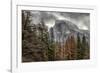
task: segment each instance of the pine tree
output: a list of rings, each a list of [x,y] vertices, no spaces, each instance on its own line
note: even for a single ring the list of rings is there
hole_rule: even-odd
[[[55,59],[55,50],[56,46],[54,40],[54,35],[53,28],[51,27],[49,36],[51,36],[48,38],[51,38],[47,41],[49,42],[48,45],[49,45],[48,52],[48,60],[50,61],[54,61]]]
[[[83,55],[83,59],[89,59],[89,46],[87,40],[86,42],[86,38],[84,34],[82,40],[82,49]]]
[[[24,63],[25,61],[29,61],[29,59],[28,58],[33,56],[30,55],[31,52],[30,52],[31,50],[30,51],[31,43],[30,43],[28,38],[31,36],[29,35],[30,33],[28,31],[26,26],[28,26],[30,24],[30,20],[29,19],[30,18],[30,12],[29,13],[26,11],[25,10],[22,10],[22,60]],[[29,55],[30,55],[30,56]]]
[[[79,33],[77,35],[77,59],[82,59],[83,58],[82,45]]]
[[[42,51],[41,49],[42,55],[41,53],[42,59],[43,61],[47,61],[48,59],[48,47],[49,49],[48,42],[48,30],[46,29],[48,29],[44,23],[42,19],[41,23],[39,23],[37,28],[39,32],[37,33],[39,33],[38,38],[38,39],[40,42],[41,43],[37,45],[41,45],[41,47]]]
[[[77,42],[77,59],[84,59],[86,57],[86,53],[88,50],[88,45],[87,44],[85,35],[83,35],[82,40],[81,42],[80,39],[79,34],[77,38],[78,39]]]

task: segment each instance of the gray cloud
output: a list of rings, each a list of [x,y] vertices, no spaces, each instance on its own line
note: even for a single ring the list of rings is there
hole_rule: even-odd
[[[90,14],[88,13],[76,13],[72,12],[74,13],[70,12],[56,12],[42,11],[30,11],[32,15],[32,24],[37,24],[41,22],[41,18],[43,20],[48,27],[52,27],[55,23],[55,20],[64,20],[73,22],[74,24],[78,26],[78,28],[83,29],[88,29],[89,31],[90,27]]]

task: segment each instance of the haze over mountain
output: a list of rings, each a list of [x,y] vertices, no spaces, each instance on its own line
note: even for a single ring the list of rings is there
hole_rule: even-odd
[[[50,34],[50,39],[52,39],[59,42],[62,42],[66,40],[68,36],[74,35],[74,37],[78,37],[77,36],[78,33],[82,39],[83,34],[85,37],[86,35],[87,41],[89,41],[89,37],[90,33],[89,35],[89,30],[84,30],[80,29],[73,23],[69,21],[61,20],[56,20],[55,23],[56,24],[52,27],[51,27],[49,31],[50,32],[49,36]]]
[[[58,12],[54,11],[56,12],[50,11],[30,11],[31,13],[31,17],[32,21],[31,24],[37,24],[41,22],[42,19],[44,22],[48,27],[48,28],[53,27],[57,19],[58,20],[62,20],[69,21],[73,23],[80,29],[86,30],[90,30],[90,14],[89,13],[85,13],[71,12]]]

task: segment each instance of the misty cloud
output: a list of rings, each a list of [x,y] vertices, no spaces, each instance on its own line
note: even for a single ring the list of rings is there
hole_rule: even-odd
[[[76,24],[79,29],[89,30],[90,28],[90,14],[88,13],[76,13],[72,12],[74,13],[70,12],[56,12],[42,11],[30,11],[32,15],[32,23],[30,24],[37,24],[41,22],[41,20],[43,20],[45,24],[49,27],[55,26],[54,25],[56,20],[64,20],[69,21],[75,24],[75,26]]]

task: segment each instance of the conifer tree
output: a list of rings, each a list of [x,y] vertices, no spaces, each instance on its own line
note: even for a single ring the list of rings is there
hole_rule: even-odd
[[[82,59],[83,55],[82,57],[82,48],[81,47],[82,45],[79,33],[77,35],[77,59]]]

